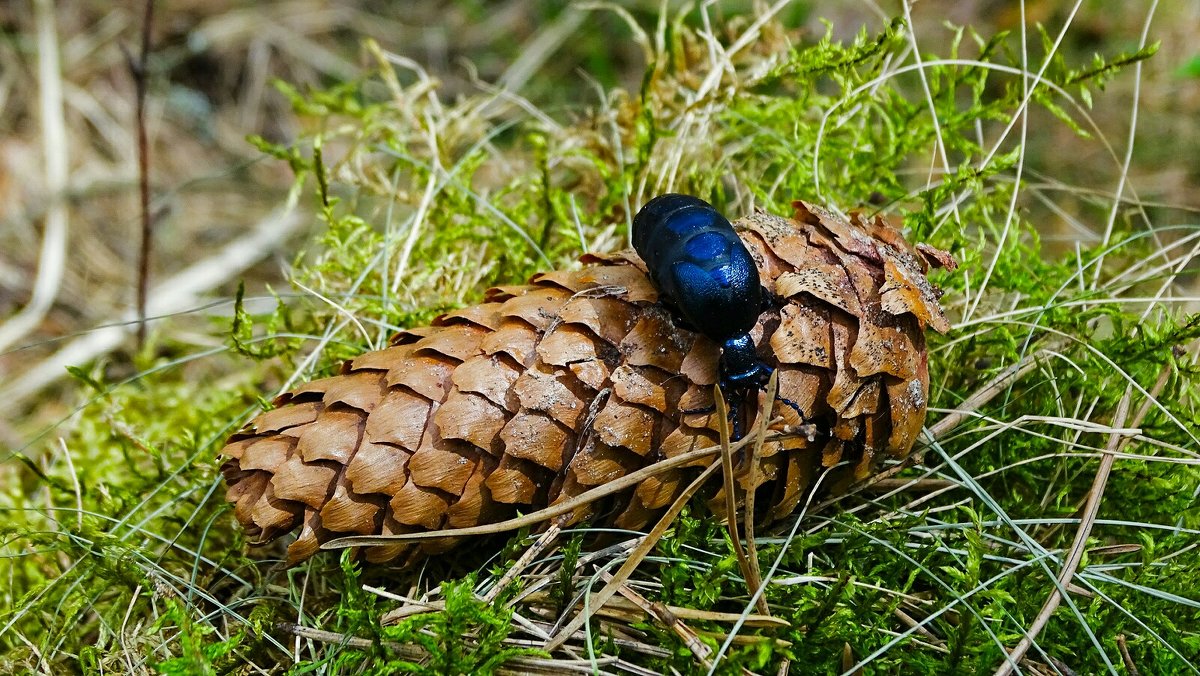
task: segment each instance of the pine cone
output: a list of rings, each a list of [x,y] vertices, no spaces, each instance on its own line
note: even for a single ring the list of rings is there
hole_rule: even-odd
[[[526,285],[490,289],[483,304],[439,316],[430,327],[401,331],[388,347],[347,361],[338,375],[305,384],[284,395],[227,442],[222,469],[236,516],[254,542],[266,542],[302,527],[288,551],[289,564],[307,559],[326,541],[346,535],[395,534],[481,525],[563,501],[664,458],[718,443],[716,414],[688,412],[711,407],[720,349],[710,339],[676,326],[634,252],[587,257],[583,269],[538,274]],[[822,469],[845,463],[825,485],[839,487],[868,476],[885,457],[906,457],[924,423],[929,379],[923,328],[945,332],[949,326],[925,273],[930,266],[955,266],[948,254],[923,245],[913,248],[884,219],[852,215],[849,222],[819,207],[796,201],[794,221],[758,212],[739,221],[739,233],[757,263],[763,285],[779,302],[762,313],[752,334],[762,359],[779,371],[779,393],[807,414],[805,421],[790,407],[776,405],[773,431],[789,432],[764,444],[757,488],[756,499],[767,521],[790,514]],[[693,465],[657,473],[615,499],[578,508],[568,517],[572,523],[597,516],[620,528],[641,528],[661,514],[699,470]],[[364,558],[377,563],[406,554],[446,551],[457,541],[446,538],[363,549]],[[709,504],[720,514],[724,503],[715,497]]]

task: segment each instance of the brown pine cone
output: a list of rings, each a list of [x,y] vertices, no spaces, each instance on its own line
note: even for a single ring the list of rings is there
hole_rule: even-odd
[[[664,458],[718,443],[716,414],[686,412],[711,406],[720,349],[712,340],[676,326],[634,253],[586,257],[581,270],[537,274],[528,285],[490,289],[483,304],[439,316],[430,327],[401,331],[387,348],[346,361],[339,375],[305,384],[284,395],[229,440],[222,469],[236,516],[254,542],[268,542],[300,526],[300,535],[288,548],[289,564],[303,561],[334,537],[461,528],[494,522],[565,500]],[[955,266],[948,254],[923,245],[913,248],[884,219],[852,216],[850,222],[819,207],[796,201],[794,221],[758,212],[735,224],[758,266],[763,286],[780,302],[762,313],[752,334],[762,360],[779,371],[779,393],[809,415],[805,421],[788,406],[774,405],[773,432],[789,432],[764,444],[756,498],[768,521],[791,513],[821,470],[843,463],[829,487],[868,477],[883,458],[907,456],[925,420],[929,377],[923,328],[945,332],[949,326],[925,273],[930,266]],[[696,463],[654,474],[615,499],[578,508],[568,518],[574,522],[597,516],[618,527],[639,529],[661,514],[699,470]],[[387,561],[407,553],[445,551],[458,541],[446,538],[363,549],[368,561]],[[719,514],[724,502],[710,502]]]

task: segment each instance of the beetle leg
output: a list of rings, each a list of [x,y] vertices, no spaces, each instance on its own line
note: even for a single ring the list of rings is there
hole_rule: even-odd
[[[760,305],[760,312],[773,311],[781,309],[786,304],[787,299],[777,296],[772,293],[765,287],[761,287],[760,296],[761,300]]]
[[[730,437],[730,442],[735,442],[741,440],[744,435],[741,429],[741,424],[743,416],[743,410],[745,403],[745,397],[743,397],[741,392],[731,388],[729,399],[729,409],[727,413],[730,423],[731,430]]]
[[[784,397],[777,395],[776,399],[793,409],[800,417],[802,421],[806,421],[808,418],[798,404]]]
[[[699,332],[696,327],[689,322],[683,315],[676,304],[666,299],[660,298],[660,303],[668,312],[675,327],[681,329],[695,333]]]

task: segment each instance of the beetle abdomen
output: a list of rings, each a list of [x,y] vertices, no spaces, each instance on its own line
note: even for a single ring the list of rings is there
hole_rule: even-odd
[[[761,286],[755,263],[727,219],[706,202],[688,195],[668,194],[654,198],[638,212],[633,225],[634,246],[646,264],[653,281],[697,331],[719,342],[748,331],[755,325],[761,306]]]

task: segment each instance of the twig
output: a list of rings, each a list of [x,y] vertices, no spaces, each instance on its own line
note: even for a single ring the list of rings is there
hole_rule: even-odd
[[[217,254],[186,269],[156,286],[150,295],[148,309],[152,316],[166,315],[185,310],[195,305],[200,295],[240,273],[269,253],[298,228],[303,220],[293,211],[277,211],[264,219],[248,235],[229,244]],[[128,315],[122,323],[101,326],[69,342],[52,355],[16,378],[0,385],[5,394],[0,400],[0,412],[14,409],[28,398],[67,374],[65,367],[86,363],[119,346],[130,329],[134,317]]]
[[[148,283],[152,241],[152,222],[150,210],[149,161],[149,146],[145,116],[145,104],[147,85],[147,64],[151,40],[154,0],[146,0],[143,19],[140,56],[136,61],[127,55],[128,66],[135,83],[140,208],[141,212],[141,236],[137,286],[137,311],[138,315],[137,344],[139,349],[144,345],[146,330]]]
[[[1118,648],[1129,676],[1141,676],[1133,660],[1128,648],[1125,634],[1119,634],[1116,639]]]
[[[68,180],[68,145],[63,106],[63,88],[54,10],[55,3],[50,0],[35,0],[37,30],[38,70],[43,152],[45,163],[45,198],[49,204],[45,214],[43,235],[37,274],[29,302],[23,309],[0,326],[0,353],[37,328],[57,298],[65,269],[68,234],[68,212],[65,196]]]
[[[1116,457],[1115,453],[1130,437],[1115,433],[1110,438],[1093,482],[1085,508],[1075,538],[1053,590],[1022,639],[996,670],[996,676],[1007,676],[1012,673],[1014,666],[1022,660],[1036,637],[1049,621],[1061,602],[1064,588],[1070,584],[1081,561]],[[1169,379],[1172,364],[1168,361],[1150,391],[1147,399],[1135,415],[1131,427],[1139,427]],[[1113,427],[1124,428],[1132,394],[1132,385],[1129,385],[1115,412]]]

